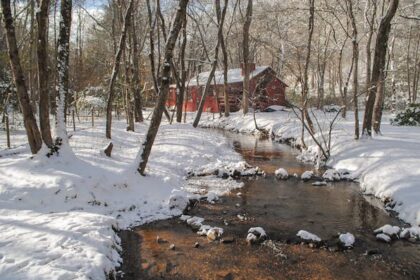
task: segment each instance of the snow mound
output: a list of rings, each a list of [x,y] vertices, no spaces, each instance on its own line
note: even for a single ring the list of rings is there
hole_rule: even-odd
[[[389,243],[391,241],[391,237],[385,234],[381,233],[376,235],[376,239],[384,242]]]
[[[283,180],[288,179],[289,175],[286,169],[282,168],[280,168],[276,170],[275,173],[276,178],[281,179]]]
[[[248,233],[252,233],[258,236],[259,237],[267,236],[266,232],[265,231],[262,227],[253,227],[248,230]]]
[[[317,182],[313,182],[312,185],[315,186],[325,186],[328,184],[324,181],[315,181]]]
[[[420,239],[420,227],[413,227],[409,228],[404,228],[400,233],[400,238],[404,239],[413,238]]]
[[[208,193],[206,198],[208,202],[213,203],[219,199],[218,195],[217,194],[213,192],[210,192]]]
[[[375,234],[382,233],[387,235],[391,237],[394,236],[398,236],[399,232],[401,231],[400,227],[396,226],[392,226],[388,224],[385,225],[375,230],[374,231]]]
[[[222,236],[223,232],[223,229],[219,227],[213,227],[209,229],[206,234],[207,238],[211,241],[214,241],[218,239]]]
[[[189,217],[191,218],[186,219],[186,223],[190,226],[194,228],[201,228],[202,224],[202,223],[204,220],[204,218],[195,216],[193,217]]]
[[[327,169],[322,176],[322,178],[330,182],[339,181],[341,180],[341,176],[339,172],[337,170],[333,169]]]
[[[304,181],[307,181],[311,179],[314,175],[314,172],[312,171],[306,171],[301,175],[301,179]]]
[[[309,241],[321,242],[321,238],[314,234],[304,230],[300,230],[297,234],[297,236],[304,240]]]
[[[353,247],[353,246],[355,242],[355,238],[353,234],[349,233],[344,233],[346,234],[340,234],[339,237],[340,242],[344,247],[348,248]]]

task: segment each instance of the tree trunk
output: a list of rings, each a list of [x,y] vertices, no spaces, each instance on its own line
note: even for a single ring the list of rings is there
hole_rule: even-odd
[[[139,63],[139,59],[138,42],[136,34],[135,24],[133,20],[132,29],[132,63],[133,61],[132,70],[132,83],[135,105],[135,118],[136,122],[143,122],[144,120],[142,109],[143,109],[140,80]]]
[[[356,22],[353,11],[353,5],[352,0],[347,0],[348,7],[347,8],[350,19],[352,25],[353,33],[352,43],[353,47],[353,98],[354,120],[355,124],[354,129],[354,137],[356,140],[359,139],[359,119],[358,112],[359,114],[358,107],[358,65],[359,55],[358,36],[358,32]]]
[[[368,93],[371,85],[371,43],[373,35],[375,30],[374,28],[377,9],[377,5],[376,0],[368,0],[369,8],[372,2],[372,6],[373,10],[370,19],[368,16],[366,10],[365,17],[365,18],[369,26],[368,39],[367,37],[366,48],[366,86],[365,92]]]
[[[413,102],[412,101],[411,86],[411,78],[410,59],[410,54],[411,42],[412,26],[410,26],[409,37],[407,49],[406,63],[407,69],[407,79],[408,91],[408,95],[409,103]]]
[[[204,106],[210,86],[211,83],[214,77],[214,74],[217,66],[218,56],[220,44],[221,43],[219,39],[221,35],[219,34],[223,32],[223,27],[225,16],[223,13],[219,23],[218,30],[218,38],[215,50],[214,59],[212,63],[212,65],[210,73],[203,91],[202,94],[198,110],[195,119],[193,123],[193,127],[197,127],[199,123]],[[215,2],[216,8],[218,5],[220,10],[220,0],[216,0]],[[215,90],[217,91],[217,89],[215,86]],[[217,99],[217,95],[216,93],[216,97]]]
[[[117,77],[119,71],[122,53],[125,43],[127,31],[130,26],[130,22],[131,14],[132,9],[134,0],[130,0],[124,18],[124,24],[123,29],[121,33],[120,39],[117,51],[115,55],[114,63],[110,81],[108,91],[109,92],[107,104],[107,109],[106,116],[107,114],[106,123],[106,138],[111,139],[112,114],[112,110],[113,102],[115,95],[114,88]]]
[[[3,20],[5,25],[9,58],[14,81],[15,84],[20,106],[23,116],[24,124],[30,148],[32,153],[35,154],[40,150],[42,143],[41,135],[30,103],[30,99],[28,94],[20,61],[16,38],[14,25],[10,5],[10,0],[1,0],[1,2],[3,13]]]
[[[185,62],[185,53],[187,42],[187,29],[186,22],[187,24],[187,19],[186,14],[183,23],[182,34],[183,34],[180,53],[181,74],[181,78],[179,91],[176,97],[176,121],[179,123],[183,122],[182,121],[182,116],[185,91],[186,91],[186,84],[187,74]]]
[[[37,54],[38,76],[39,105],[39,114],[41,135],[44,142],[49,147],[53,145],[51,133],[49,114],[50,114],[49,109],[49,84],[48,61],[48,20],[50,0],[37,0],[38,6],[36,13],[36,17],[38,26],[37,39]]]
[[[57,137],[61,138],[63,144],[68,144],[67,134],[65,120],[65,104],[69,91],[69,68],[70,36],[72,16],[72,0],[61,0],[61,6],[58,44],[57,65],[58,78],[57,103],[58,105],[56,114],[57,120]]]
[[[171,70],[171,63],[176,42],[180,31],[182,27],[183,20],[185,17],[188,0],[180,0],[178,10],[177,8],[176,13],[169,36],[166,42],[163,69],[161,75],[161,84],[159,88],[159,94],[157,103],[154,109],[150,125],[145,140],[142,145],[139,153],[138,160],[139,162],[137,171],[142,175],[145,175],[145,171],[152,147],[158,131],[161,121],[163,112],[165,108],[165,104],[169,90]]]
[[[225,39],[222,31],[219,35],[220,44],[223,56],[223,73],[224,77],[223,82],[223,86],[224,108],[224,117],[228,117],[230,113],[230,107],[228,91],[228,56],[226,48]],[[220,10],[220,5],[218,14],[220,14],[220,18],[224,14],[226,14],[228,4],[228,0],[225,0],[224,5],[223,11],[221,13]]]
[[[248,4],[247,6],[245,20],[243,28],[243,73],[244,77],[243,82],[243,99],[242,97],[243,114],[247,114],[249,107],[249,94],[250,86],[249,88],[250,72],[250,67],[249,62],[250,64],[249,53],[249,32],[252,20],[253,0],[248,0]]]
[[[315,1],[316,0],[309,0],[309,5],[310,5],[309,9],[310,13],[308,26],[309,32],[308,38],[307,49],[305,64],[303,76],[302,102],[302,123],[306,120],[311,133],[314,134],[314,130],[313,123],[308,113],[307,108],[308,96],[309,92],[308,83],[308,71],[310,63],[311,51],[312,39],[314,28]],[[304,130],[302,130],[302,143],[304,143],[303,138]]]
[[[391,22],[396,12],[400,0],[391,0],[390,4],[385,16],[381,19],[378,30],[375,46],[375,52],[372,72],[371,85],[366,106],[363,125],[363,134],[366,135],[371,136],[372,132],[372,121],[373,123],[373,128],[376,133],[380,133],[380,120],[382,113],[383,100],[384,96],[383,92],[384,88],[384,74],[386,59],[386,55],[389,35],[391,28]]]

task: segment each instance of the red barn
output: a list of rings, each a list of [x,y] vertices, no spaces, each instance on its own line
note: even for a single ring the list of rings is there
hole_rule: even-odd
[[[278,78],[274,70],[268,66],[263,66],[255,67],[255,64],[251,64],[250,83],[250,97],[254,99],[250,103],[250,107],[254,105],[255,108],[262,110],[272,105],[277,105],[286,106],[285,92],[287,85]],[[216,71],[212,82],[210,86],[204,106],[203,111],[217,113],[215,112],[224,111],[224,96],[223,92],[224,82],[224,76],[223,71]],[[187,82],[187,97],[184,101],[184,111],[192,112],[198,109],[201,98],[201,94],[204,89],[206,83],[210,72],[204,72]],[[234,112],[240,110],[243,91],[243,72],[241,68],[228,70],[228,85],[227,90],[229,98],[230,111]],[[176,98],[177,90],[176,85],[171,85],[169,94],[166,106],[173,109],[176,105]]]

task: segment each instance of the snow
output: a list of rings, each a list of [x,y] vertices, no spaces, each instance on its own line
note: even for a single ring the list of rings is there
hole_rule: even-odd
[[[298,231],[297,236],[303,239],[303,240],[310,241],[320,242],[321,240],[321,238],[314,234],[304,230],[299,230],[299,233]]]
[[[230,146],[227,140],[222,136],[203,129],[195,129],[187,124],[162,125],[154,145],[145,177],[139,175],[133,163],[147,128],[147,124],[136,124],[135,132],[127,132],[125,120],[115,120],[113,124],[113,153],[111,159],[101,154],[101,149],[110,141],[104,138],[105,121],[97,119],[94,128],[90,127],[90,121],[77,125],[78,130],[74,132],[69,130],[71,149],[65,150],[59,156],[45,157],[46,147],[35,157],[31,158],[25,135],[21,130],[13,131],[12,149],[0,150],[0,245],[0,274],[2,279],[27,279],[36,275],[37,279],[103,279],[120,265],[120,241],[115,230],[131,227],[155,220],[181,215],[190,198],[197,198],[196,193],[202,191],[198,186],[186,185],[187,169],[209,167],[218,160],[232,167],[243,159]],[[213,177],[213,185],[217,185],[218,193],[223,193],[241,185],[232,180]],[[0,148],[5,149],[5,138],[0,134]]]
[[[309,180],[313,177],[314,173],[313,171],[306,171],[301,175],[301,179],[305,181]]]
[[[390,120],[393,116],[385,112],[381,124],[382,135],[376,135],[371,138],[353,139],[354,127],[354,116],[353,112],[347,112],[347,119],[339,118],[332,132],[331,145],[331,156],[327,163],[328,166],[340,172],[342,179],[353,180],[357,178],[364,193],[373,195],[385,201],[393,201],[396,206],[392,209],[398,213],[398,217],[414,226],[420,226],[420,159],[420,127],[391,126]],[[291,141],[293,145],[300,144],[301,124],[293,112],[279,111],[268,113],[260,112],[255,115],[259,127],[268,130],[277,140],[286,141]],[[257,134],[252,113],[245,116],[241,112],[237,112],[226,118],[215,118],[210,114],[204,114],[200,125],[204,127],[219,128],[242,133]],[[318,156],[319,150],[310,136],[306,132],[305,141],[308,149],[298,157],[305,161],[315,163]],[[313,109],[322,128],[328,132],[328,124],[337,113],[326,113]],[[363,120],[363,110],[358,117]],[[317,133],[317,138],[322,142],[322,137]]]
[[[258,236],[259,237],[263,237],[267,236],[267,235],[265,231],[262,227],[253,227],[248,230],[248,233],[252,233]]]
[[[198,75],[199,76],[194,77],[189,81],[186,83],[191,86],[195,86],[200,85],[200,86],[205,85],[207,81],[210,74],[210,70],[209,72],[203,72]],[[227,75],[228,73],[228,83],[234,83],[243,82],[243,77],[241,74],[242,71],[241,68],[236,68],[234,69],[229,69]],[[212,84],[220,85],[224,83],[224,76],[223,71],[215,71],[214,76],[214,84],[212,80]],[[255,70],[250,73],[250,78],[254,77],[258,75],[270,67],[268,66],[258,66]],[[197,82],[198,79],[198,84]]]
[[[339,237],[340,242],[342,243],[344,247],[353,247],[353,246],[355,242],[355,238],[353,234],[349,233],[344,233],[346,234],[340,234]]]
[[[400,233],[399,237],[404,239],[411,238],[415,238],[420,239],[420,227],[411,227],[409,228],[404,228]]]
[[[284,168],[280,168],[276,170],[275,173],[276,178],[281,179],[287,179],[289,176],[288,172]]]
[[[387,224],[375,230],[374,229],[374,233],[381,233],[385,234],[389,236],[398,236],[398,234],[400,231],[401,230],[400,227],[396,226],[392,226],[388,224]]]
[[[389,243],[391,241],[391,237],[388,236],[388,235],[381,233],[376,235],[376,239],[384,242]]]
[[[341,179],[340,173],[337,170],[333,169],[329,169],[325,171],[322,177],[326,180],[331,182],[336,181],[340,181]]]

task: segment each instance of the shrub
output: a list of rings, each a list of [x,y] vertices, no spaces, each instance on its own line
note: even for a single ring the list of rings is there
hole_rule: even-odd
[[[407,108],[403,111],[398,113],[395,118],[391,120],[392,125],[403,126],[420,126],[420,104],[418,103],[416,104],[409,104]]]

